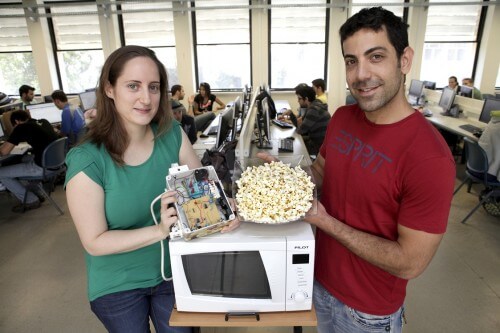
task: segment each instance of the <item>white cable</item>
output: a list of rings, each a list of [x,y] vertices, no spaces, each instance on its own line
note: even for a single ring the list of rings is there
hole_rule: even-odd
[[[171,280],[171,278],[167,278],[165,277],[164,268],[164,240],[162,240],[160,241],[161,249],[161,272],[163,280],[167,281]],[[163,194],[163,193],[159,195],[151,202],[150,209],[151,213],[155,224],[157,225],[159,224],[156,218],[154,211],[154,204],[159,200],[160,200]]]

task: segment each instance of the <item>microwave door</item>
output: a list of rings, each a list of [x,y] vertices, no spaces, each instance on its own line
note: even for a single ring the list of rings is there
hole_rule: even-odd
[[[225,251],[223,252],[203,253],[186,255],[182,255],[182,263],[187,282],[190,290],[193,295],[209,295],[221,297],[249,299],[271,299],[272,297],[268,277],[259,251]]]

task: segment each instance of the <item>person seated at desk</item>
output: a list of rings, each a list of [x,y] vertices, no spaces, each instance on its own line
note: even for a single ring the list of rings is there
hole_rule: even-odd
[[[172,101],[172,109],[174,118],[181,123],[181,126],[188,137],[191,143],[194,144],[197,140],[197,132],[194,118],[189,115],[183,113],[184,108],[183,105],[178,102]]]
[[[176,84],[171,87],[171,100],[172,108],[175,109],[180,108],[180,110],[183,114],[187,114],[191,116],[192,117],[194,117],[194,114],[191,106],[188,111],[180,101],[184,99],[185,95],[185,92],[183,86]],[[189,102],[192,106],[193,102],[193,101]]]
[[[324,79],[319,78],[312,81],[312,87],[315,91],[316,95],[316,98],[320,100],[322,102],[326,104],[327,104],[327,97],[325,93],[325,91],[326,87]]]
[[[500,110],[496,111],[491,111],[491,119],[484,130],[480,137],[478,142],[480,146],[484,149],[488,158],[489,167],[488,170],[488,181],[500,181],[500,114]],[[473,171],[471,173],[475,174]]]
[[[26,111],[18,110],[11,114],[10,120],[13,126],[13,130],[6,142],[0,146],[0,156],[9,154],[15,146],[22,142],[27,142],[32,148],[32,156],[26,156],[21,163],[0,167],[0,181],[21,203],[13,207],[12,212],[19,212],[39,208],[43,197],[39,197],[35,194],[28,191],[25,208],[22,204],[26,191],[25,187],[16,179],[17,177],[32,176],[41,176],[43,172],[41,165],[42,157],[44,151],[47,146],[58,138],[56,133],[51,126],[47,127],[44,123],[31,118]]]
[[[70,104],[66,95],[63,90],[55,90],[51,95],[54,103],[58,109],[62,110],[61,119],[61,126],[60,131],[63,135],[68,137],[69,141],[69,146],[71,147],[77,144],[83,137],[85,133],[85,129],[86,123],[85,117],[81,109],[77,106]]]
[[[195,120],[196,128],[201,131],[205,130],[212,120],[215,119],[215,115],[212,111],[217,111],[225,108],[225,104],[215,95],[211,93],[211,89],[208,83],[202,82],[199,87],[199,93],[195,97],[191,96],[189,102],[189,106],[195,116]],[[218,104],[214,110],[214,103]]]
[[[453,89],[457,94],[459,91],[459,89],[458,80],[456,76],[450,76],[448,80],[448,88]]]
[[[472,78],[464,78],[462,81],[462,85],[467,86],[473,88],[473,96],[472,94],[473,99],[481,100],[483,99],[482,94],[478,88],[474,87],[474,82]]]
[[[23,85],[19,88],[19,92],[20,98],[13,103],[16,103],[23,102],[22,109],[25,110],[27,105],[35,104],[39,103],[34,99],[34,94],[35,88],[28,85]]]
[[[297,133],[302,135],[305,144],[310,155],[317,155],[318,153],[326,133],[327,126],[331,118],[327,105],[316,98],[316,94],[313,88],[308,86],[300,85],[295,88],[295,93],[301,108],[305,108],[305,112],[303,117],[298,119],[292,111],[288,110],[283,113],[283,116],[289,116],[291,121],[297,128]]]
[[[206,112],[217,111],[225,108],[225,104],[215,95],[211,93],[211,89],[209,84],[204,82],[200,84],[199,90],[199,94],[196,95],[192,104],[190,105],[193,109],[194,115],[197,116],[202,114]],[[215,108],[215,110],[213,109],[214,103],[219,104]]]

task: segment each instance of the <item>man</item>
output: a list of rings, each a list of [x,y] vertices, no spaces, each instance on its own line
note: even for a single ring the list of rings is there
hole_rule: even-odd
[[[364,9],[347,20],[340,30],[342,51],[345,62],[347,85],[359,104],[340,107],[332,116],[323,145],[312,167],[318,187],[322,188],[321,201],[318,205],[317,214],[308,215],[305,220],[316,226],[316,251],[314,301],[317,314],[319,332],[372,332],[376,329],[387,332],[400,332],[404,313],[403,305],[407,282],[421,274],[432,259],[445,232],[452,197],[455,175],[454,161],[446,144],[438,133],[421,114],[411,108],[405,97],[404,80],[411,67],[413,51],[408,45],[407,25],[390,11],[378,7]]]
[[[313,88],[302,84],[295,87],[295,93],[297,97],[300,108],[305,110],[303,116],[299,118],[290,110],[284,112],[284,116],[288,115],[293,124],[297,127],[297,132],[303,136],[304,142],[310,155],[317,155],[325,136],[327,127],[331,117],[328,111],[327,105],[316,98],[316,94]]]
[[[194,116],[192,112],[192,108],[190,107],[188,111],[187,111],[185,107],[180,101],[184,99],[185,95],[185,92],[182,85],[173,85],[171,88],[171,96],[172,94],[171,100],[172,104],[172,108],[180,108],[183,114],[187,114],[189,111],[189,115]]]
[[[491,111],[491,118],[489,122],[483,132],[478,141],[479,145],[483,148],[486,153],[488,160],[488,181],[500,181],[500,151],[498,148],[500,144],[500,110]]]
[[[61,90],[55,90],[51,95],[53,102],[57,107],[58,109],[62,110],[61,119],[61,127],[60,131],[62,135],[67,136],[69,140],[69,147],[73,146],[78,143],[85,133],[85,117],[81,109],[77,106],[71,105],[68,101],[66,94]]]
[[[481,100],[483,99],[482,94],[478,88],[474,87],[474,82],[472,78],[464,78],[462,81],[462,85],[467,86],[473,88],[473,96],[471,96],[475,99]]]
[[[452,88],[456,93],[460,92],[458,90],[459,88],[458,81],[456,76],[450,76],[448,82],[448,86],[451,90]]]
[[[197,141],[197,133],[194,118],[188,115],[183,113],[184,107],[179,102],[175,107],[173,102],[172,107],[173,114],[175,119],[180,122],[183,129],[188,136],[189,139],[192,145]]]
[[[19,91],[20,99],[16,100],[15,103],[23,102],[22,109],[25,110],[27,105],[36,104],[37,104],[37,102],[34,98],[34,94],[35,88],[28,85],[22,85],[19,89]]]
[[[19,110],[12,113],[10,119],[13,126],[13,131],[5,143],[0,146],[0,155],[6,155],[10,153],[15,146],[22,142],[27,142],[32,148],[32,154],[31,158],[23,159],[23,163],[0,167],[0,182],[22,203],[12,208],[12,212],[22,212],[25,210],[35,209],[40,207],[40,201],[44,198],[38,198],[36,194],[28,192],[25,208],[22,204],[26,190],[25,187],[15,178],[26,176],[40,176],[43,172],[41,165],[41,161],[44,150],[50,143],[57,139],[57,135],[50,126],[49,129],[36,120],[32,119],[26,111]]]
[[[312,81],[312,87],[314,90],[316,94],[316,98],[320,100],[322,102],[326,104],[327,104],[327,97],[325,93],[326,86],[324,80],[320,78],[319,78]]]

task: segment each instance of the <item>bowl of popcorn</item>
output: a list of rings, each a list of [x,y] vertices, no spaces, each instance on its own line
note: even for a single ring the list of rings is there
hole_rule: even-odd
[[[239,220],[258,223],[279,224],[293,222],[301,219],[313,207],[313,200],[316,196],[316,191],[311,172],[309,166],[301,165],[302,156],[280,157],[278,161],[269,163],[257,158],[241,161],[236,161],[233,176],[233,197],[236,203]]]

